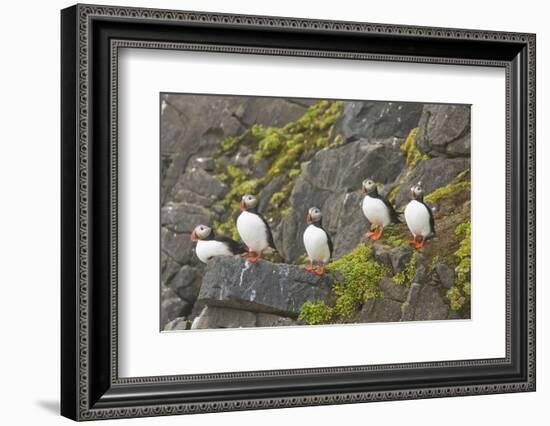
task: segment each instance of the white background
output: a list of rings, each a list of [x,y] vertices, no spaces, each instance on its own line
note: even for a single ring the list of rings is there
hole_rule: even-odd
[[[3,424],[68,424],[68,420],[57,417],[59,386],[59,66],[59,10],[70,2],[52,0],[48,2],[31,1],[5,3],[2,9],[2,62],[0,68],[1,141],[0,166],[1,215],[0,226],[0,321],[2,333],[0,363],[2,418]],[[550,330],[548,271],[544,266],[550,256],[546,241],[550,236],[550,230],[544,219],[550,216],[550,204],[545,196],[550,182],[550,169],[544,166],[550,156],[548,143],[550,127],[544,119],[550,115],[547,78],[550,73],[550,35],[544,3],[539,0],[482,2],[466,0],[449,4],[433,1],[359,2],[355,0],[332,2],[284,0],[265,2],[238,0],[149,1],[115,2],[106,0],[102,3],[241,13],[263,14],[393,23],[536,32],[538,48],[538,177],[538,289],[538,389],[536,393],[292,409],[151,419],[119,420],[119,424],[141,424],[238,425],[314,423],[318,425],[333,425],[347,418],[349,422],[422,425],[466,425],[488,420],[494,425],[545,424],[548,416],[546,407],[550,398],[550,374],[548,345]],[[118,424],[110,421],[101,424]]]
[[[497,68],[349,61],[291,57],[273,59],[267,56],[126,49],[119,55],[119,167],[121,200],[119,214],[120,231],[119,238],[119,374],[123,377],[208,373],[234,371],[323,367],[332,366],[467,359],[496,358],[505,357],[505,216],[493,213],[505,210],[505,70]],[[159,199],[158,101],[160,92],[233,93],[253,95],[371,99],[472,104],[472,320],[303,327],[158,333],[158,237],[159,207],[150,201]],[[218,348],[232,348],[220,358]],[[187,351],[189,347],[210,349]],[[318,84],[331,80],[331,85]]]

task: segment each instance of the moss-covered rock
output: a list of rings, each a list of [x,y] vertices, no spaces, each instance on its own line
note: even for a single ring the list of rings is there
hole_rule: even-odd
[[[216,165],[216,175],[229,189],[221,201],[226,210],[222,218],[214,224],[220,234],[233,237],[238,237],[235,226],[235,220],[239,213],[239,204],[241,196],[248,192],[258,194],[261,199],[263,190],[278,177],[285,176],[284,182],[273,192],[269,193],[269,202],[260,204],[262,212],[271,226],[275,227],[290,209],[289,198],[296,179],[300,173],[302,164],[310,159],[315,152],[323,148],[336,145],[341,142],[341,138],[337,140],[331,137],[332,126],[341,112],[342,102],[336,101],[319,101],[308,108],[305,114],[297,120],[291,122],[282,127],[268,127],[256,124],[239,136],[226,138],[219,149],[215,151]],[[243,149],[252,150],[253,165],[257,167],[261,164],[265,169],[265,173],[255,177],[253,168],[242,168],[231,164],[231,158],[235,157]]]
[[[356,248],[344,256],[327,265],[327,270],[332,273],[335,278],[333,286],[333,302],[330,306],[325,302],[306,303],[300,310],[300,318],[311,324],[330,321],[344,323],[354,321],[364,303],[370,299],[384,296],[378,285],[380,281],[388,272],[385,267],[373,258],[372,248],[360,243]]]

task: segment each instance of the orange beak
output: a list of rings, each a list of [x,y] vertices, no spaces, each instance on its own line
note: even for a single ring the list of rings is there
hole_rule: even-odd
[[[415,195],[413,189],[410,190],[410,195],[411,199],[415,199]]]
[[[306,217],[306,222],[307,224],[311,224],[312,223],[312,219],[310,214],[308,213]]]
[[[244,210],[244,203],[242,199],[240,202],[240,209],[241,211]]]
[[[195,231],[194,230],[191,234],[190,239],[192,241],[197,241],[197,239]]]
[[[368,192],[364,186],[362,186],[361,191],[363,194],[367,195],[368,193]]]

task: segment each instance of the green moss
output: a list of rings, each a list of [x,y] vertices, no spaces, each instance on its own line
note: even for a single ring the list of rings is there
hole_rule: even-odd
[[[334,311],[335,318],[342,322],[349,320],[357,313],[361,305],[368,300],[375,297],[381,297],[384,295],[378,287],[379,280],[387,273],[386,268],[372,258],[372,248],[360,243],[356,248],[339,259],[327,265],[327,271],[337,272],[344,278],[334,283],[333,290],[336,296]]]
[[[331,135],[334,123],[341,113],[344,102],[336,101],[321,101],[309,107],[302,117],[282,127],[269,127],[256,124],[239,136],[225,138],[219,149],[214,152],[216,176],[230,188],[220,203],[229,210],[224,218],[225,222],[216,224],[221,228],[217,230],[221,235],[235,236],[234,222],[239,213],[239,200],[245,192],[254,193],[261,196],[261,192],[266,185],[278,176],[285,175],[287,179],[285,185],[273,195],[264,214],[267,220],[276,225],[281,218],[290,211],[289,200],[294,183],[301,172],[301,165],[311,157],[316,150],[339,144],[344,140],[336,137],[333,141]],[[262,177],[252,179],[252,168],[240,168],[233,166],[223,166],[218,157],[234,155],[244,145],[253,151],[252,160],[254,165],[267,163],[267,171]]]
[[[422,154],[418,148],[416,142],[416,138],[420,129],[418,128],[412,128],[410,131],[405,141],[401,144],[400,149],[406,160],[407,166],[407,171],[405,174],[401,174],[397,185],[393,187],[387,197],[390,202],[394,201],[396,196],[403,184],[407,182],[411,173],[414,169],[418,162],[426,160],[429,158],[426,154]]]
[[[468,170],[462,172],[454,178],[452,182],[445,186],[437,189],[425,197],[425,201],[432,203],[436,203],[442,199],[452,197],[456,194],[463,191],[470,191],[471,187],[470,176]]]
[[[398,273],[394,275],[393,279],[397,284],[407,286],[405,287],[410,287],[411,283],[414,282],[415,277],[416,273],[417,259],[417,252],[414,252],[411,257],[411,258],[405,267],[403,271]]]
[[[401,246],[408,245],[407,239],[407,234],[405,234],[402,226],[396,225],[391,225],[384,229],[383,239],[385,243],[393,247],[397,247]]]
[[[392,202],[394,201],[397,194],[400,188],[400,185],[396,185],[390,192],[387,197],[388,201]]]
[[[299,169],[291,169],[289,173],[289,177],[292,178],[294,178],[298,176],[301,172],[301,170]]]
[[[390,236],[386,238],[385,242],[393,247],[397,247],[406,245],[408,244],[406,240],[403,240],[403,239],[396,236]]]
[[[233,149],[239,142],[239,138],[232,136],[231,136],[224,138],[224,139],[222,143],[222,147],[221,147],[223,151],[229,151]]]
[[[416,139],[419,129],[420,128],[413,128],[410,132],[404,143],[400,147],[402,153],[405,155],[409,171],[410,170],[415,167],[420,160],[424,160],[428,158],[427,156],[422,154],[419,150],[416,144]]]
[[[309,301],[302,305],[299,316],[299,319],[303,320],[312,325],[330,323],[334,315],[334,309],[328,306],[325,302],[321,301]]]
[[[451,309],[457,311],[463,308],[470,301],[471,287],[470,279],[471,265],[471,222],[466,222],[458,225],[455,229],[455,235],[463,238],[460,242],[458,249],[454,254],[458,260],[458,264],[455,269],[456,276],[454,285],[447,292],[447,297],[450,302]]]
[[[449,300],[450,304],[450,308],[455,311],[459,311],[464,305],[466,302],[466,298],[462,293],[457,287],[453,286],[448,290],[446,295]]]
[[[341,144],[342,144],[343,140],[343,136],[340,134],[338,134],[334,139],[333,144],[332,142],[331,146],[337,146]]]
[[[283,192],[277,192],[273,194],[270,200],[270,204],[271,203],[278,205],[283,201],[285,200],[286,196],[287,195]]]

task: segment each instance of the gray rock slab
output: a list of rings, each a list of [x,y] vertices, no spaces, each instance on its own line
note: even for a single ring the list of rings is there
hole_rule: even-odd
[[[200,315],[194,319],[192,324],[191,329],[205,329],[228,328],[256,327],[256,314],[248,311],[229,308],[212,306],[206,306],[202,311]]]
[[[414,315],[414,320],[440,320],[447,319],[449,312],[449,307],[445,302],[444,298],[441,294],[439,289],[436,287],[425,285],[420,292]]]
[[[410,321],[414,319],[415,312],[419,297],[421,289],[422,289],[422,285],[417,283],[412,283],[409,290],[406,301],[402,304],[402,314],[401,321]]]
[[[346,102],[342,115],[336,125],[337,131],[343,134],[346,139],[363,138],[386,138],[390,137],[405,138],[413,128],[417,127],[423,111],[423,104],[416,103],[357,101],[355,102]]]
[[[361,313],[361,322],[395,322],[400,320],[402,315],[401,308],[401,304],[397,301],[385,298],[375,298],[372,303],[366,303]]]
[[[296,318],[302,305],[307,301],[322,300],[326,299],[331,288],[331,279],[326,275],[320,277],[310,272],[305,271],[303,267],[284,264],[276,264],[262,260],[256,263],[252,263],[238,257],[220,257],[213,260],[207,265],[198,299],[208,305],[241,309],[256,312],[271,313]]]
[[[173,278],[170,283],[171,288],[174,290],[179,297],[192,303],[197,297],[200,284],[200,280],[197,279],[197,270],[189,265],[184,265]]]
[[[405,302],[409,293],[409,289],[403,285],[396,284],[391,278],[385,277],[381,279],[379,284],[379,288],[384,291],[384,298],[388,298],[400,302]]]
[[[210,224],[213,216],[211,211],[198,205],[190,204],[181,202],[179,203],[169,203],[161,208],[161,225],[162,225],[177,233],[191,233],[198,224]]]
[[[470,155],[470,107],[466,105],[425,105],[420,124],[420,131],[417,137],[417,145],[421,151],[432,155],[445,154],[451,156]]]
[[[163,330],[168,323],[176,318],[183,316],[186,312],[191,306],[188,302],[184,301],[171,289],[163,286],[161,289],[161,306],[160,325],[160,329]]]
[[[298,322],[291,318],[265,313],[257,313],[257,320],[256,327],[273,327],[288,326],[297,325]]]
[[[190,326],[189,321],[184,317],[178,317],[171,321],[166,324],[164,328],[164,331],[170,331],[187,330]]]
[[[454,284],[455,278],[455,272],[448,266],[444,263],[440,262],[435,265],[435,269],[438,280],[441,285],[449,290]]]

